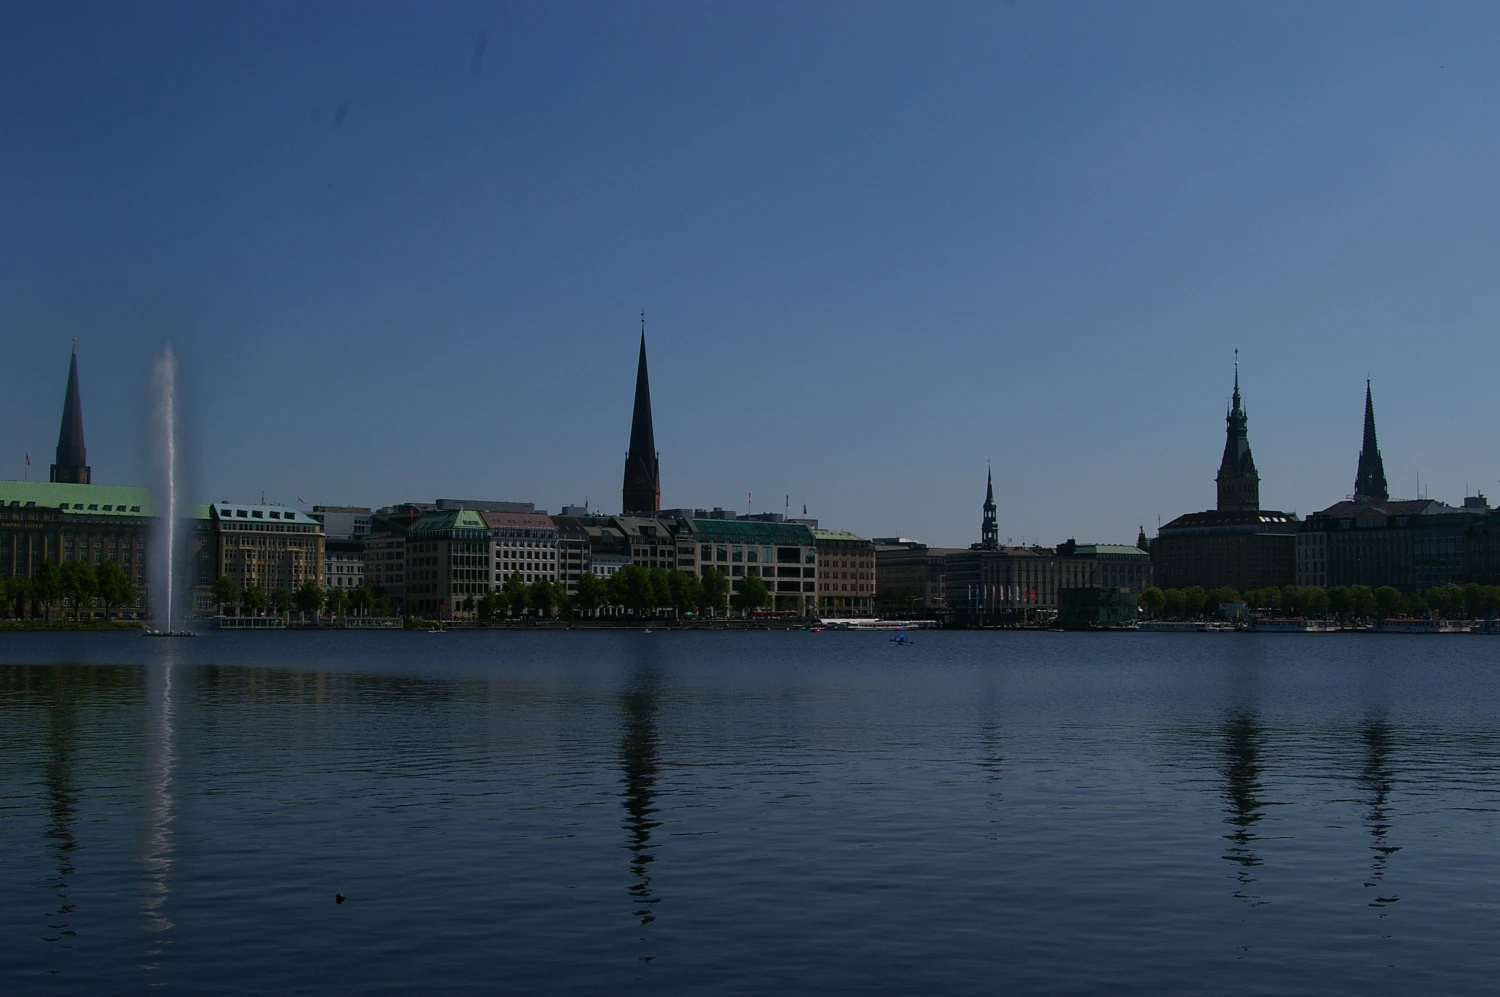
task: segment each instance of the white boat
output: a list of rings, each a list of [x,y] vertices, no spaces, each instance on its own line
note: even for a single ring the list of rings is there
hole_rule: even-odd
[[[1452,621],[1440,621],[1423,618],[1392,618],[1372,624],[1367,628],[1369,632],[1413,634],[1450,634],[1470,632],[1470,627],[1464,624]]]
[[[1171,633],[1221,632],[1232,629],[1232,625],[1220,622],[1200,621],[1170,621],[1148,620],[1139,622],[1134,629],[1144,632]]]
[[[1269,633],[1282,632],[1311,632],[1313,628],[1306,619],[1296,618],[1262,618],[1251,620],[1246,630],[1253,632],[1265,632]]]

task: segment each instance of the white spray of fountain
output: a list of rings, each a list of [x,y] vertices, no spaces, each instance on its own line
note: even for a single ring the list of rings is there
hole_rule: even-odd
[[[152,372],[152,395],[155,400],[153,432],[157,494],[162,505],[158,512],[159,532],[155,543],[151,579],[153,613],[159,628],[147,631],[148,636],[190,636],[192,631],[172,629],[180,595],[174,583],[179,570],[178,554],[181,523],[178,492],[180,480],[177,399],[177,363],[174,351],[168,344],[154,365]]]

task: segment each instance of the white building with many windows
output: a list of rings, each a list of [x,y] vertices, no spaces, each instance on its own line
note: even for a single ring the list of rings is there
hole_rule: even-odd
[[[543,579],[556,584],[559,579],[559,531],[551,517],[543,514],[506,512],[480,512],[481,517],[488,528],[492,546],[493,586],[498,589],[515,573],[527,584]]]

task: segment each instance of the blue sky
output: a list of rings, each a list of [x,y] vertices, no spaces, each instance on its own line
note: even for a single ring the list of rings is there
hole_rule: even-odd
[[[1018,541],[1131,541],[1137,525],[1211,506],[1236,346],[1265,506],[1308,512],[1342,498],[1353,487],[1365,375],[1372,377],[1391,491],[1459,501],[1467,488],[1500,491],[1494,434],[1500,216],[1500,9],[1493,5],[1042,3],[1005,4],[12,4],[0,30],[0,317],[7,391],[0,474],[19,477],[23,450],[43,477],[55,443],[70,340],[78,336],[90,457],[96,481],[141,482],[146,371],[169,332],[183,360],[200,498],[379,505],[440,495],[618,506],[640,309],[646,309],[664,504],[781,510],[784,494],[832,527],[959,545],[977,539],[986,459],[993,460],[1002,534]]]

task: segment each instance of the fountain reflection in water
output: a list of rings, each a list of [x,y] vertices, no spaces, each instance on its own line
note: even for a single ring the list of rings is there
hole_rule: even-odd
[[[174,849],[171,833],[175,812],[172,786],[175,763],[173,740],[173,657],[170,644],[162,658],[146,665],[148,729],[146,733],[145,826],[143,830],[141,861],[145,872],[140,904],[149,934],[143,969],[156,969],[164,952],[164,933],[174,927],[165,910]]]

